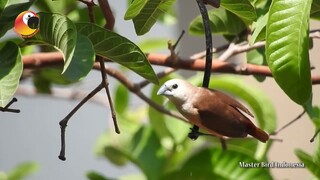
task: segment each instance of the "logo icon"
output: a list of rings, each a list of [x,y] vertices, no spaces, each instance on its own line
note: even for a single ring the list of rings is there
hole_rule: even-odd
[[[16,17],[14,27],[15,32],[23,38],[30,38],[34,36],[39,30],[39,26],[40,20],[37,14],[31,11],[25,11],[23,12],[22,12]]]

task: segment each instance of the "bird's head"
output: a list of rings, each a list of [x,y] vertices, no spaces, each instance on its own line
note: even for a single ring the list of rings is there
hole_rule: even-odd
[[[178,79],[173,79],[166,81],[159,89],[156,95],[163,95],[170,99],[171,101],[178,102],[184,102],[190,97],[192,97],[192,95],[194,92],[195,87],[186,81]]]

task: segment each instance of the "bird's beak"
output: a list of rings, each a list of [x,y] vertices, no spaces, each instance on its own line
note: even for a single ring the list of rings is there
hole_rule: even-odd
[[[157,95],[168,95],[166,96],[172,95],[172,94],[171,90],[166,87],[168,86],[162,85],[159,89],[157,93]]]

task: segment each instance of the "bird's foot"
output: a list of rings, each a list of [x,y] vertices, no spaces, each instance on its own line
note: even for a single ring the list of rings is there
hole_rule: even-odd
[[[213,136],[211,134],[207,134],[205,133],[199,132],[199,129],[195,128],[197,129],[193,128],[190,128],[191,131],[188,135],[189,138],[194,141],[200,136]]]

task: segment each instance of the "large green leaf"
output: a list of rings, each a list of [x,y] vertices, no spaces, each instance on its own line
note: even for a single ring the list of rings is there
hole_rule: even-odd
[[[132,19],[137,16],[146,4],[147,4],[148,0],[136,0],[132,2],[126,12],[124,18],[126,20]]]
[[[5,46],[0,50],[0,107],[2,107],[6,106],[11,99],[15,92],[18,86],[19,82],[23,69],[23,65],[22,63],[20,50],[18,46],[14,43],[12,42],[7,42]]]
[[[2,15],[1,17],[0,15],[0,37],[2,37],[9,29],[13,28],[15,19],[20,13],[29,9],[30,8],[34,1],[29,1],[31,2],[27,2],[16,4],[15,4],[8,6],[3,10]]]
[[[200,179],[214,179],[239,180],[258,179],[271,180],[272,177],[268,168],[249,168],[241,167],[240,163],[254,163],[261,167],[262,164],[252,157],[244,153],[233,150],[229,150],[225,151],[216,147],[211,149],[206,149],[199,152],[194,155],[183,164],[183,166],[165,177],[164,179],[183,179],[187,180]]]
[[[158,85],[158,79],[155,73],[146,57],[139,47],[132,42],[126,38],[114,32],[105,29],[96,25],[88,23],[77,23],[76,25],[79,33],[84,35],[88,37],[91,41],[94,47],[96,54],[102,56],[120,64],[132,70],[143,77],[152,82]]]
[[[316,162],[312,156],[303,151],[299,149],[296,149],[295,152],[296,155],[304,164],[309,171],[318,178],[320,178],[320,166],[319,162]]]
[[[307,0],[303,1],[299,0],[274,0],[271,5],[268,19],[266,33],[267,31],[266,42],[266,52],[268,64],[277,83],[288,96],[295,102],[302,105],[307,102],[311,95],[311,81],[309,57],[308,51],[309,49],[309,19],[311,4],[312,0]]]
[[[254,7],[250,2],[249,0],[236,0],[238,1],[230,0],[221,0],[220,5],[231,12],[235,14],[241,18],[251,21],[255,21],[257,17],[256,11]]]
[[[91,42],[86,36],[79,34],[78,33],[77,38],[76,47],[71,60],[70,63],[67,68],[64,72],[64,76],[68,77],[69,80],[73,81],[82,80],[91,70],[95,60],[95,54],[93,46]]]
[[[222,8],[211,10],[208,13],[210,21],[210,25],[212,33],[216,34],[231,35],[236,35],[238,34],[245,29],[245,25],[241,19],[232,13]],[[198,16],[191,22],[189,28],[189,32],[192,34],[199,35],[203,35],[204,33],[203,21],[201,16]]]
[[[133,18],[133,21],[135,29],[137,35],[142,35],[148,32],[155,23],[160,16],[168,11],[173,4],[174,4],[175,0],[149,0],[144,6],[141,10],[140,13]]]

